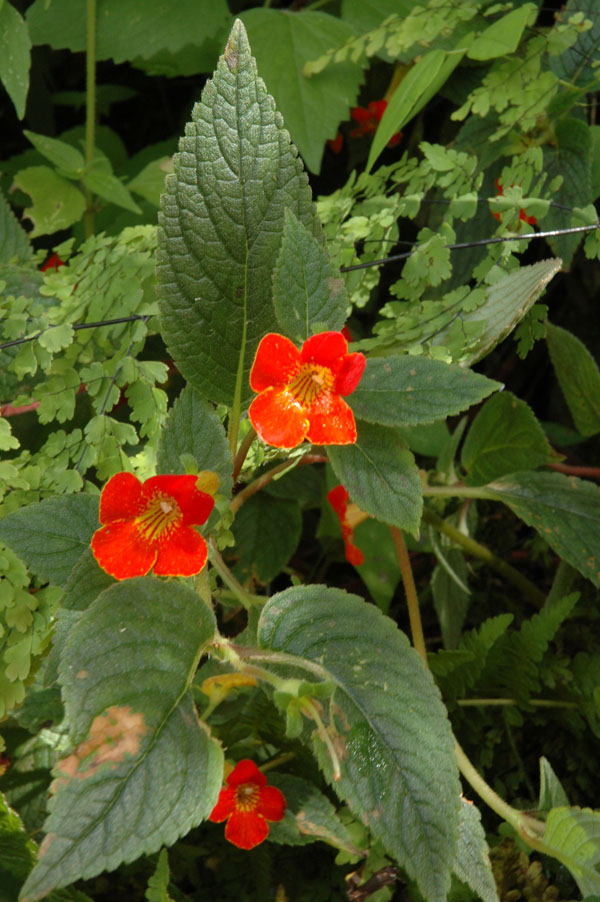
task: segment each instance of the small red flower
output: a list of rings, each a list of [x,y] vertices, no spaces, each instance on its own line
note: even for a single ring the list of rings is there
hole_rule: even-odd
[[[351,116],[355,121],[359,123],[359,127],[350,132],[350,137],[361,137],[375,132],[383,116],[388,104],[387,100],[381,99],[369,103],[367,108],[358,107],[351,109]],[[392,137],[386,146],[393,147],[399,143],[402,137],[402,132],[397,132]]]
[[[206,521],[214,506],[214,498],[196,488],[196,475],[163,475],[152,477],[142,484],[132,473],[122,472],[112,476],[101,493],[99,519],[103,526],[94,533],[91,544],[92,551],[100,567],[118,580],[147,574],[152,567],[155,575],[168,576],[191,576],[201,571],[207,561],[207,547],[205,541],[193,527]]]
[[[226,820],[225,838],[241,849],[250,850],[265,840],[269,832],[269,827],[267,821],[276,822],[283,819],[286,807],[286,801],[281,791],[275,787],[267,786],[267,778],[250,759],[242,759],[226,779],[226,786],[221,790],[217,803],[209,817],[210,822],[220,823]]]
[[[537,224],[537,219],[533,216],[527,216],[524,208],[521,208],[519,214],[519,220],[525,222],[530,225],[534,225]],[[501,182],[496,178],[494,181],[497,191],[497,196],[503,196],[503,187]],[[500,221],[501,221],[501,214],[498,212],[492,212],[493,217]]]
[[[338,154],[341,152],[343,146],[344,140],[343,134],[338,131],[334,139],[328,140],[328,144],[333,153]]]
[[[65,265],[64,261],[56,254],[52,254],[45,262],[40,268],[41,273],[47,270],[52,269],[56,270],[61,267]]]
[[[368,515],[361,511],[355,503],[349,503],[349,496],[347,491],[341,484],[328,491],[327,498],[339,518],[345,549],[346,560],[354,566],[358,566],[364,563],[364,556],[362,552],[354,543],[354,530]]]
[[[356,429],[353,412],[341,396],[351,394],[358,385],[366,363],[364,355],[357,352],[349,354],[347,342],[341,332],[330,331],[317,334],[305,341],[300,351],[287,337],[271,332],[260,341],[250,374],[250,388],[259,393],[250,406],[249,417],[260,438],[268,444],[281,448],[293,448],[305,439],[317,445],[350,444],[356,442]]]

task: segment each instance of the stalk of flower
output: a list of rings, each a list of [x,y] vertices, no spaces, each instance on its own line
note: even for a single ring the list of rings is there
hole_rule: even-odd
[[[249,850],[263,842],[269,834],[268,822],[276,822],[283,819],[286,808],[286,800],[281,791],[275,787],[267,785],[267,779],[251,759],[242,759],[225,779],[225,786],[221,789],[217,803],[209,817],[209,821],[217,823],[227,821],[225,829],[225,838],[239,848]]]
[[[250,374],[250,386],[258,394],[250,406],[249,417],[259,437],[268,444],[281,448],[294,448],[305,439],[317,445],[350,444],[356,442],[356,427],[352,410],[342,397],[351,394],[358,385],[366,364],[365,356],[358,352],[348,353],[348,345],[341,332],[328,331],[312,336],[298,349],[287,337],[274,333],[267,334],[259,344]]]
[[[213,509],[214,501],[211,495],[198,489],[196,475],[163,475],[152,477],[143,483],[130,473],[116,473],[107,483],[101,494],[99,518],[102,527],[94,533],[91,543],[92,551],[100,567],[118,580],[144,575],[152,569],[155,575],[168,576],[191,576],[199,573],[206,564],[207,556],[206,542],[193,526],[205,523]]]
[[[349,495],[344,486],[340,484],[329,491],[327,495],[328,500],[340,520],[340,525],[344,542],[346,559],[354,566],[359,566],[364,563],[364,556],[362,552],[354,543],[354,529],[369,516],[354,503],[349,501]]]

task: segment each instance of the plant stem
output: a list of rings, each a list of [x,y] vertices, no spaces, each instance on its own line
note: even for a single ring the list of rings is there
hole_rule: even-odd
[[[419,654],[427,667],[427,655],[425,641],[419,609],[419,602],[407,548],[402,532],[399,528],[390,526],[390,530],[396,549],[406,596],[413,646]]]
[[[223,560],[213,539],[211,539],[209,545],[209,556],[212,564],[218,572],[223,581],[233,593],[247,611],[252,608],[262,607],[267,599],[254,595],[246,590],[239,582],[231,572]]]
[[[480,559],[518,588],[526,598],[539,608],[543,606],[545,601],[545,596],[537,587],[513,567],[498,557],[478,542],[464,534],[434,513],[431,509],[424,507],[423,512],[423,519],[439,531],[447,536],[471,555]]]
[[[511,698],[484,698],[477,698],[457,699],[456,704],[463,707],[474,706],[515,706],[519,705],[518,700]],[[545,699],[529,699],[527,704],[536,707],[561,708],[578,708],[577,703],[573,701]]]
[[[277,465],[250,483],[232,499],[230,507],[232,512],[236,513],[243,504],[253,495],[259,491],[272,481],[275,476],[293,466],[293,461],[288,460]],[[296,465],[297,466],[315,463],[326,462],[328,459],[320,455],[316,455],[308,453],[301,458]]]
[[[251,427],[241,444],[235,458],[233,468],[233,482],[235,483],[240,472],[249,450],[257,434],[255,429]]]
[[[94,157],[95,135],[96,101],[96,80],[95,76],[96,56],[96,0],[87,0],[86,70],[86,112],[85,135],[85,161],[86,169],[90,165]],[[92,194],[88,188],[84,186],[84,192],[86,200],[86,208],[84,216],[84,223],[86,238],[94,234],[94,215]]]

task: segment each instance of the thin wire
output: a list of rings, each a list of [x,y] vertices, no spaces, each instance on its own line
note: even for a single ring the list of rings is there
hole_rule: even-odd
[[[98,327],[142,320],[148,321],[151,315],[132,315],[125,317],[96,322],[79,324],[72,324],[73,331],[76,331],[94,327]],[[50,329],[57,328],[61,325],[65,325],[65,322],[60,324],[52,324],[34,335],[24,337],[0,344],[0,351],[5,349],[31,341],[36,340],[43,334]]]

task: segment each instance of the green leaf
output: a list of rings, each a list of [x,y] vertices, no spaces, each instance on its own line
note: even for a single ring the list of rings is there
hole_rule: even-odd
[[[334,781],[331,761],[325,746],[315,730],[312,739],[322,769],[338,795],[360,816],[375,836],[417,882],[424,897],[433,902],[445,901],[456,849],[459,812],[458,782],[453,739],[445,710],[430,675],[402,632],[376,608],[356,596],[322,586],[303,586],[284,591],[271,598],[261,613],[258,635],[261,646],[296,657],[300,666],[304,658],[318,664],[337,685],[332,702],[322,713],[339,760],[340,780]]]
[[[164,189],[165,175],[173,169],[170,157],[162,157],[148,163],[127,185],[128,190],[137,194],[157,207],[160,207],[160,196]]]
[[[600,372],[594,359],[584,344],[568,330],[555,326],[548,322],[546,328],[548,348],[555,373],[579,434],[588,437],[600,431]]]
[[[87,546],[75,564],[64,586],[64,595],[61,601],[61,609],[76,611],[84,611],[102,591],[114,584],[115,580],[99,566],[92,552],[91,547]]]
[[[406,17],[414,10],[414,0],[342,0],[342,18],[347,22],[359,33],[365,33],[373,30],[391,15],[401,15]]]
[[[99,497],[85,494],[77,494],[51,497],[13,512],[0,521],[0,538],[24,561],[28,568],[40,578],[61,587],[67,583],[72,569],[89,545],[93,534],[99,526],[98,517]]]
[[[565,560],[591,581],[595,586],[600,587],[600,491],[595,484],[554,472],[535,472],[527,471],[509,475],[486,486],[486,492],[509,506],[517,516],[536,529],[547,543]]]
[[[148,881],[148,886],[145,895],[147,902],[173,902],[168,892],[168,887],[170,879],[170,872],[168,860],[168,854],[166,849],[162,849],[159,855],[155,871]]]
[[[498,902],[498,893],[489,855],[489,850],[481,820],[480,810],[471,802],[465,798],[461,798],[459,833],[456,860],[454,866],[454,873],[464,883],[484,902]]]
[[[364,562],[356,568],[374,601],[383,612],[387,614],[397,586],[401,579],[401,575],[396,548],[388,527],[374,519],[368,518],[355,529],[355,544],[364,554]]]
[[[286,209],[281,247],[273,276],[273,298],[276,316],[281,330],[290,338],[300,343],[316,332],[328,330],[340,331],[346,319],[347,298],[343,279],[333,266],[321,242],[312,235],[299,221],[291,211]]]
[[[140,209],[131,196],[128,190],[123,184],[113,173],[110,161],[96,150],[94,158],[91,162],[83,175],[82,180],[85,186],[92,192],[106,200],[134,213],[141,213]]]
[[[514,53],[518,46],[526,25],[533,24],[537,15],[537,6],[533,3],[525,3],[522,7],[513,10],[495,21],[476,37],[467,50],[467,57],[474,60],[485,61]]]
[[[400,427],[428,423],[456,414],[479,402],[493,391],[501,388],[501,384],[464,368],[447,364],[441,361],[409,356],[392,356],[368,359],[365,371],[357,388],[347,399],[356,416],[368,422]]]
[[[334,807],[326,796],[307,780],[287,774],[269,773],[269,783],[282,791],[286,800],[286,810],[284,819],[280,822],[270,824],[269,840],[287,845],[303,845],[319,840],[354,854],[358,851],[353,845],[346,829],[337,817]]]
[[[12,433],[10,424],[6,418],[2,417],[0,420],[0,450],[9,450],[20,446],[18,439]]]
[[[35,862],[36,856],[35,844],[29,839],[18,814],[9,807],[3,795],[0,792],[0,902],[15,902],[22,884]]]
[[[597,16],[597,9],[596,0],[569,0],[564,8],[564,20],[567,21],[574,14],[582,14],[582,18],[588,19],[592,24],[592,28],[579,33],[576,42],[572,44],[558,56],[552,55],[549,59],[549,65],[552,71],[564,82],[579,86],[586,86],[589,91],[590,84],[598,74],[596,63],[600,49],[600,21]]]
[[[549,849],[549,853],[563,863],[570,871],[584,897],[590,895],[600,895],[600,812],[588,808],[570,807],[556,807],[548,813],[543,841],[544,846]]]
[[[530,407],[510,392],[502,392],[487,401],[473,421],[462,448],[461,461],[466,471],[465,481],[470,485],[481,485],[512,472],[542,466],[551,458],[551,449],[544,432]]]
[[[338,479],[346,488],[351,498],[361,509],[388,524],[407,530],[417,536],[419,527],[422,507],[422,485],[412,453],[408,450],[404,441],[394,429],[358,421],[357,426],[357,440],[355,444],[343,446],[329,446],[328,455]]]
[[[188,586],[176,581],[163,582],[151,577],[127,580],[108,589],[79,617],[65,645],[60,664],[60,678],[71,737],[78,747],[55,767],[55,785],[38,862],[22,890],[22,902],[39,899],[51,890],[82,878],[89,878],[175,842],[210,813],[220,790],[223,761],[222,749],[197,719],[189,690],[202,650],[212,641],[216,628],[214,614]]]
[[[468,589],[468,581],[469,575],[467,565],[462,551],[458,548],[446,547],[438,548],[434,545],[438,562],[432,574],[431,585],[434,604],[441,630],[444,648],[453,649],[458,645],[470,599],[470,593]]]
[[[551,206],[544,220],[544,228],[548,230],[557,230],[572,227],[572,210],[577,207],[584,208],[596,199],[592,194],[591,164],[592,158],[592,138],[590,127],[581,119],[564,116],[553,125],[555,138],[552,144],[544,146],[543,169],[549,182],[557,176],[562,176],[562,183],[553,193],[552,199],[556,206]],[[577,234],[549,237],[548,242],[554,253],[563,259],[565,268],[570,267],[574,253],[582,239],[582,233]]]
[[[80,178],[86,164],[82,153],[69,143],[29,131],[25,129],[23,133],[39,152],[59,169],[63,170],[63,174],[75,178]]]
[[[162,474],[185,474],[186,470],[184,465],[185,455],[192,455],[197,464],[198,471],[207,470],[215,472],[219,478],[218,494],[230,497],[233,483],[232,476],[233,464],[224,429],[219,417],[199,394],[188,384],[176,400],[160,435],[157,456],[157,473]]]
[[[225,52],[194,110],[174,162],[175,173],[166,177],[166,193],[162,196],[157,273],[164,338],[181,372],[208,400],[235,406],[250,399],[249,372],[259,340],[269,331],[278,331],[272,300],[272,274],[279,250],[285,207],[289,207],[314,236],[320,233],[305,173],[281,120],[257,73],[242,23],[235,24]]]
[[[338,124],[348,118],[349,108],[354,105],[363,76],[361,65],[346,61],[312,78],[305,77],[302,71],[305,63],[319,57],[332,47],[339,46],[354,35],[353,29],[344,22],[326,13],[309,11],[293,12],[269,9],[252,9],[242,14],[260,73],[276,103],[308,169],[315,173],[319,173],[325,140],[334,137]]]
[[[14,184],[32,198],[32,206],[26,208],[23,216],[30,219],[34,227],[28,235],[32,238],[68,228],[82,218],[86,205],[83,193],[70,181],[64,178],[47,166],[34,166],[21,170],[15,175]]]
[[[302,521],[299,505],[294,501],[275,498],[260,492],[249,499],[239,510],[231,528],[236,541],[236,551],[238,558],[234,571],[237,578],[244,582],[255,579],[265,583],[277,576],[295,551],[301,537]]]
[[[543,755],[540,759],[540,795],[537,808],[541,811],[547,811],[554,807],[569,807],[569,802],[565,792],[549,761]]]
[[[513,618],[513,614],[503,614],[484,621],[479,628],[471,631],[463,636],[457,649],[443,650],[428,656],[430,668],[442,690],[444,698],[464,696],[467,689],[475,684],[484,668],[488,654],[500,637],[505,633]]]
[[[0,264],[8,263],[14,258],[20,261],[26,261],[31,255],[31,246],[27,234],[17,220],[2,191],[0,191]]]
[[[19,119],[23,119],[29,85],[29,75],[31,52],[31,41],[27,26],[21,15],[10,2],[3,2],[0,6],[0,79],[13,103]]]
[[[73,326],[69,323],[65,323],[47,329],[40,335],[38,341],[41,346],[53,354],[67,347],[73,342],[74,332]]]
[[[191,42],[198,46],[220,30],[229,16],[224,0],[178,0],[177,15],[173,15],[173,6],[164,0],[130,0],[124,5],[121,0],[104,0],[97,16],[96,53],[98,60],[113,58],[118,64],[139,57],[147,59],[163,49],[175,53]],[[33,44],[50,44],[54,49],[67,48],[75,52],[86,51],[86,16],[73,15],[72,0],[52,0],[51,5],[45,0],[36,0],[26,13]]]

